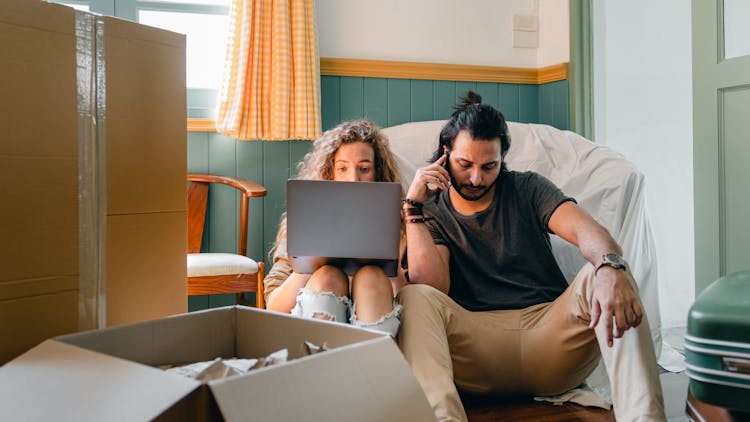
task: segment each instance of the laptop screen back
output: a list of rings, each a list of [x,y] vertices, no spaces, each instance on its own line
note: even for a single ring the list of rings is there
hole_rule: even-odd
[[[323,265],[335,265],[351,276],[362,265],[378,265],[390,276],[396,276],[400,235],[400,207],[401,185],[397,183],[377,182],[346,182],[292,179],[287,182],[287,250],[295,273],[310,274]]]

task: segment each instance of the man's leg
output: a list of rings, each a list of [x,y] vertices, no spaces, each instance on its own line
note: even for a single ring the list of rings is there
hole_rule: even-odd
[[[644,310],[643,320],[638,327],[627,330],[620,339],[614,339],[612,348],[607,346],[607,334],[601,322],[595,329],[601,352],[610,380],[615,415],[618,421],[666,421],[662,391],[658,373],[658,366],[648,320]],[[594,274],[593,265],[586,265],[576,278],[584,278],[589,308],[589,321]],[[637,290],[637,286],[633,283],[633,288]]]
[[[440,421],[457,421],[467,419],[455,385],[466,390],[479,393],[515,393],[523,386],[520,378],[519,311],[470,312],[462,308],[446,295],[431,287],[422,285],[407,285],[400,291],[399,300],[403,307],[399,344],[415,375]]]
[[[528,326],[522,343],[528,359],[538,362],[526,367],[536,367],[536,371],[524,373],[526,377],[531,379],[537,394],[556,394],[572,386],[566,379],[576,383],[582,381],[596,363],[591,352],[595,351],[592,332],[589,328],[594,281],[593,265],[586,264],[566,291],[548,307],[540,312],[535,312],[534,307],[529,308],[522,325]],[[618,421],[664,421],[663,401],[656,360],[648,322],[644,315],[642,322],[637,328],[628,330],[622,338],[615,340],[612,348],[606,346],[606,334],[601,324],[593,331],[610,378],[615,415]],[[555,347],[554,358],[550,358],[549,347]]]
[[[432,287],[424,285],[407,285],[401,289],[398,299],[402,307],[401,325],[398,337],[399,345],[424,391],[439,421],[466,421],[466,415],[453,381],[453,371],[445,324],[445,312],[452,301],[448,297]]]

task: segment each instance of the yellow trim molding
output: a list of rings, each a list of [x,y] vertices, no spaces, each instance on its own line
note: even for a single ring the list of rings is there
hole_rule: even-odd
[[[320,75],[337,76],[349,76],[393,78],[435,80],[466,81],[529,84],[538,84],[567,79],[568,71],[567,62],[539,69],[447,64],[368,60],[329,58],[320,58]]]
[[[216,132],[216,121],[212,119],[198,118],[187,118],[187,132]]]
[[[537,70],[537,84],[544,84],[568,79],[568,63],[561,63],[563,64],[554,65],[538,69]]]
[[[539,69],[483,66],[388,61],[332,58],[320,58],[320,75],[325,76],[349,76],[412,79],[460,81],[529,84],[543,84],[568,79],[568,62]],[[216,122],[212,119],[206,119],[188,118],[187,123],[187,131],[192,132],[216,132]]]

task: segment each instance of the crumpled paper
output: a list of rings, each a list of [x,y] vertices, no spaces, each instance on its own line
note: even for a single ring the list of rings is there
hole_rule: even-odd
[[[608,410],[611,408],[611,403],[609,403],[603,399],[587,386],[582,386],[568,391],[560,395],[554,396],[548,396],[534,397],[534,401],[539,401],[550,402],[556,405],[561,405],[566,402],[571,402],[586,406],[597,407]]]
[[[288,357],[288,353],[287,349],[281,349],[265,357],[256,359],[237,359],[233,358],[229,359],[217,358],[211,361],[199,362],[187,365],[166,369],[166,372],[175,374],[205,382],[229,377],[244,374],[250,371],[250,370],[286,362]]]
[[[166,372],[194,379],[205,383],[214,380],[245,374],[252,370],[287,362],[288,358],[288,349],[282,349],[268,355],[268,356],[255,359],[249,359],[231,358],[227,359],[221,358],[217,358],[211,361],[205,361],[174,367],[170,365],[161,366]],[[319,345],[306,341],[303,344],[304,354],[310,355],[327,351],[329,349],[326,342]]]

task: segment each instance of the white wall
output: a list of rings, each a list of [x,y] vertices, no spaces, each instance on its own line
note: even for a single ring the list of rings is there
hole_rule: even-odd
[[[469,1],[437,0],[317,0],[318,29],[320,56],[326,57],[480,65],[534,68],[568,62],[568,15],[567,0],[473,0]],[[541,48],[512,48],[513,14],[533,14],[538,11],[540,15],[539,35]]]
[[[544,67],[562,63],[567,63],[570,59],[569,49],[570,45],[569,38],[569,0],[540,0],[539,7],[540,26],[539,37],[538,67]]]
[[[594,1],[595,140],[619,150],[642,170],[646,180],[646,198],[655,238],[660,286],[660,303],[663,327],[685,326],[689,307],[694,298],[693,161],[692,136],[692,88],[691,3],[683,0],[633,0],[627,1]]]

